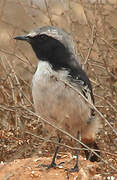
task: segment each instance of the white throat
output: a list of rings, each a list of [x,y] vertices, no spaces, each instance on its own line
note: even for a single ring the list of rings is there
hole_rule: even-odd
[[[68,71],[66,70],[59,70],[57,71],[53,70],[51,64],[45,61],[39,61],[38,66],[33,78],[33,82],[36,81],[40,81],[38,80],[42,79],[42,81],[46,81],[44,80],[49,81],[50,79],[50,78],[54,77],[58,79],[59,80],[66,80],[68,76]]]

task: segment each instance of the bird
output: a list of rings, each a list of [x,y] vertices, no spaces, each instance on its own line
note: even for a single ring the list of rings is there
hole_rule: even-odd
[[[85,71],[83,70],[78,58],[74,40],[71,35],[58,27],[50,26],[42,26],[44,27],[39,27],[29,33],[25,35],[17,36],[13,39],[27,41],[31,46],[38,60],[37,68],[32,80],[32,95],[34,103],[34,108],[36,113],[40,116],[46,119],[51,123],[59,128],[60,128],[77,138],[81,137],[81,141],[85,144],[95,149],[99,150],[98,146],[95,140],[98,132],[101,126],[100,120],[95,114],[94,110],[91,104],[94,104],[94,97],[91,83]],[[61,142],[62,135],[58,132],[54,132],[51,127],[45,124],[49,134],[57,133],[58,141]],[[55,162],[59,147],[57,146],[51,163],[48,168],[56,167],[56,162]],[[90,158],[90,161],[98,161],[98,157],[94,154],[89,157],[90,152],[89,154],[88,150],[85,150],[86,159]],[[77,156],[75,166],[70,171],[79,171],[78,158],[79,152],[77,150],[76,154]],[[80,94],[74,90],[71,86],[80,92]],[[84,99],[87,98],[88,102]],[[81,93],[83,96],[82,98]]]

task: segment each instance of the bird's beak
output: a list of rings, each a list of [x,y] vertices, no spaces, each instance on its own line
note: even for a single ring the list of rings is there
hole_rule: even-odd
[[[25,41],[30,42],[30,38],[28,36],[24,35],[25,36],[18,36],[14,37],[14,39],[18,40],[22,40]]]

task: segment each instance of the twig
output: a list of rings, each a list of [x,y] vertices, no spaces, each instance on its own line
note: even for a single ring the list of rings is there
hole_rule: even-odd
[[[25,133],[26,133],[37,138],[41,140],[43,140],[47,142],[53,143],[57,145],[65,147],[72,150],[78,150],[83,151],[88,149],[86,148],[82,148],[74,147],[61,143],[59,143],[55,141],[45,138],[38,136],[28,131],[25,131]],[[112,156],[117,157],[117,153],[114,154],[107,151],[94,149],[90,148],[94,151],[108,154]]]
[[[1,59],[2,60],[2,63],[4,68],[5,73],[8,75],[8,80],[10,85],[10,84],[11,90],[12,91],[12,100],[13,100],[13,102],[15,103],[15,89],[13,85],[13,82],[12,82],[12,77],[11,77],[11,74],[10,74],[7,72],[7,69],[6,66],[4,62],[3,59]],[[5,56],[6,59],[6,56]],[[9,75],[8,74],[9,74]]]
[[[91,40],[90,41],[91,45],[88,52],[85,60],[84,64],[85,66],[87,62],[92,50],[92,48],[94,44],[95,39],[96,31],[95,25],[93,25],[91,35]]]
[[[21,100],[22,105],[24,105],[24,102],[22,92],[22,88],[19,81],[13,68],[10,62],[6,59],[7,63],[9,66],[14,77],[16,81],[18,89],[19,95],[19,96]]]
[[[47,14],[48,12],[48,17],[50,21],[50,23],[53,27],[53,21],[52,23],[51,14],[50,16],[48,5],[46,0],[44,0],[46,6]]]
[[[26,60],[25,62],[24,59],[23,59],[17,55],[13,53],[7,51],[3,49],[0,49],[0,51],[6,54],[13,56],[17,58],[25,64],[30,65],[35,69],[35,66],[33,65],[28,61],[28,64]],[[31,73],[33,73],[32,71]]]

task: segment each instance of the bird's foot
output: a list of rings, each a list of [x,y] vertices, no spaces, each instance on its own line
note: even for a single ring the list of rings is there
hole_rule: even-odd
[[[78,165],[75,165],[73,168],[69,169],[65,169],[65,171],[70,172],[79,172],[79,168]]]
[[[57,164],[54,162],[52,162],[52,163],[48,165],[44,164],[40,164],[39,167],[44,167],[48,170],[51,168],[58,168],[65,162],[62,162],[58,164]]]
[[[45,167],[47,170],[51,168],[56,168],[57,167],[56,163],[52,163],[48,165],[46,164],[40,164],[39,167]]]

